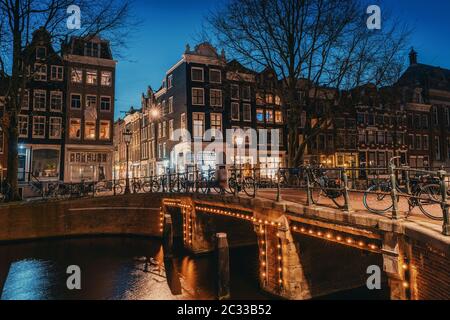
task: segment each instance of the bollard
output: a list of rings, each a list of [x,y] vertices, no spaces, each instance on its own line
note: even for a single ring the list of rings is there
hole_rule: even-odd
[[[390,166],[390,170],[391,188],[391,198],[393,203],[392,208],[392,219],[397,220],[398,218],[398,211],[397,190],[396,186],[397,186],[395,170],[395,166]]]
[[[170,214],[165,214],[164,217],[163,238],[163,244],[164,258],[172,258],[173,256],[173,229],[172,218]]]
[[[310,176],[309,171],[311,169],[306,169],[306,173],[307,187],[307,206],[311,206],[313,204],[312,195],[311,184],[310,180]]]
[[[162,175],[161,177],[162,193],[165,193],[165,189],[166,191],[165,187],[166,181],[165,175]]]
[[[181,193],[180,178],[180,174],[181,173],[177,172],[177,192],[180,193]]]
[[[440,186],[442,200],[441,204],[443,215],[444,222],[443,223],[443,235],[448,236],[450,236],[450,221],[449,210],[447,202],[448,196],[447,191],[448,193],[448,188],[445,180],[447,172],[445,170],[441,170],[440,172],[439,170]]]
[[[277,176],[277,191],[276,202],[281,202],[282,200],[281,193],[280,178],[281,174],[280,173],[280,169],[278,169]]]
[[[343,170],[342,173],[343,182],[344,186],[344,198],[345,202],[344,207],[343,209],[348,212],[349,210],[350,212],[350,202],[349,193],[348,182],[348,178],[347,174],[345,170]]]
[[[223,300],[230,299],[230,276],[229,253],[229,248],[227,238],[227,234],[223,233],[217,233],[216,236],[217,244],[216,248],[217,256],[217,296],[218,300]]]

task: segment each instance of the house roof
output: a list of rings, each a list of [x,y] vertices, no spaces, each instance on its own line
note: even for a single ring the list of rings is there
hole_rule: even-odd
[[[427,89],[447,90],[450,91],[450,70],[440,67],[423,64],[411,64],[408,68],[403,74],[397,83],[397,85],[401,86],[416,87],[421,87]]]

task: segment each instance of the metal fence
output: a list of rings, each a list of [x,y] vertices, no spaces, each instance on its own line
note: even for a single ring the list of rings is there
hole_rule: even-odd
[[[343,210],[362,209],[377,214],[381,214],[397,220],[402,212],[406,212],[406,217],[416,208],[429,219],[443,222],[443,234],[450,236],[448,200],[449,194],[450,174],[441,168],[435,171],[415,169],[391,165],[387,168],[355,168],[328,168],[305,166],[295,168],[261,169],[236,167],[202,171],[192,170],[181,173],[172,173],[129,180],[121,179],[95,182],[89,181],[68,184],[60,182],[49,183],[42,187],[40,192],[45,200],[108,196],[132,193],[178,193],[227,194],[233,196],[244,195],[254,198],[258,196],[258,192],[268,191],[275,201],[282,201],[285,196],[291,201],[297,201],[307,206],[320,205],[330,205]]]

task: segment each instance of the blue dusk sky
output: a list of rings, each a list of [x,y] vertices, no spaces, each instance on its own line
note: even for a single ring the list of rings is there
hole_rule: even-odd
[[[149,84],[155,89],[159,88],[166,71],[180,59],[187,43],[194,47],[196,37],[201,29],[205,16],[220,4],[222,0],[174,0],[165,2],[160,0],[135,0],[133,14],[141,23],[138,30],[131,37],[127,49],[123,50],[117,67],[116,96],[116,118],[123,115],[122,111],[128,110],[130,106],[140,107],[140,100],[141,94]],[[390,12],[402,19],[413,31],[411,38],[411,44],[419,53],[419,62],[439,66],[450,69],[450,21],[448,17],[450,13],[450,0],[385,0],[381,8]]]

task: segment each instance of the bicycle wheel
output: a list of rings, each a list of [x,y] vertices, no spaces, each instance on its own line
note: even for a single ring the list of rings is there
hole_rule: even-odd
[[[142,189],[144,193],[148,193],[151,192],[151,183],[149,182],[144,182],[142,186]]]
[[[250,177],[248,177],[244,179],[243,184],[243,188],[246,195],[250,197],[255,197],[256,192],[256,188],[254,179]]]
[[[363,200],[364,205],[368,211],[373,213],[380,214],[384,213],[392,209],[393,205],[392,198],[390,194],[392,187],[388,184],[382,185],[384,184],[377,184],[372,186],[364,193]]]
[[[239,188],[238,184],[235,179],[236,178],[229,178],[228,181],[228,190],[224,190],[228,193],[233,194],[235,193],[235,190],[239,190]]]
[[[317,182],[313,182],[311,186],[312,187],[311,192],[311,196],[313,204],[319,204],[321,198],[325,195],[322,189],[320,184]]]
[[[160,189],[160,184],[157,180],[153,180],[151,183],[151,192],[154,192],[155,193],[159,191]]]
[[[422,187],[418,195],[417,201],[420,209],[424,215],[431,219],[438,221],[442,221],[443,217],[441,203],[442,200],[440,186],[436,184],[430,184]]]
[[[116,195],[121,195],[123,193],[123,189],[121,185],[119,184],[115,184],[114,187],[113,186]]]

